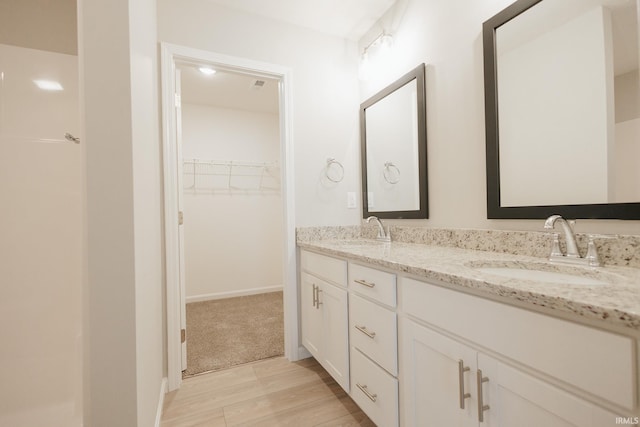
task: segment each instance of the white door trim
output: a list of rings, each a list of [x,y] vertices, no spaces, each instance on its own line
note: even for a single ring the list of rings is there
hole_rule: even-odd
[[[292,71],[286,67],[161,42],[162,121],[164,170],[164,204],[166,295],[167,359],[168,392],[179,388],[182,380],[181,366],[180,319],[181,311],[179,289],[179,274],[178,203],[176,126],[174,110],[175,76],[175,60],[187,62],[207,63],[219,68],[251,75],[279,79],[280,142],[281,168],[281,190],[283,205],[283,264],[284,328],[285,357],[293,361],[299,359],[298,296],[296,273],[295,218],[293,154],[292,95]]]

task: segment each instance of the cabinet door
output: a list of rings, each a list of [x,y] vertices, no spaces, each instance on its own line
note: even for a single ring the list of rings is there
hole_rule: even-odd
[[[581,399],[542,380],[492,358],[481,353],[478,356],[478,368],[482,375],[487,380],[482,386],[483,393],[482,397],[483,403],[489,407],[484,413],[484,425],[492,427],[507,427],[511,426],[528,427],[603,427],[616,425],[616,417],[622,416],[613,414],[591,403]]]
[[[403,317],[401,321],[401,376],[404,425],[426,427],[456,427],[477,426],[475,382],[476,362],[477,355],[474,350],[436,332]]]
[[[320,362],[323,366],[342,387],[349,393],[349,379],[348,318],[347,293],[346,291],[325,282],[321,284],[318,298],[322,313],[322,329],[323,337]]]
[[[301,281],[301,317],[302,343],[307,350],[318,360],[320,360],[320,351],[322,343],[322,312],[319,306],[315,305],[316,297],[316,291],[313,289],[319,285],[319,280],[312,276],[302,272]]]

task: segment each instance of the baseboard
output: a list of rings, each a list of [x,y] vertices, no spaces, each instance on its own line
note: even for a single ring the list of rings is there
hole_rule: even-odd
[[[305,347],[301,346],[298,349],[298,358],[297,360],[305,359],[313,356],[311,354]]]
[[[162,417],[164,401],[167,389],[167,384],[168,380],[165,376],[162,380],[160,388],[160,392],[156,414],[155,427],[160,427]]]
[[[259,294],[264,293],[268,293],[272,292],[283,291],[283,285],[278,285],[280,286],[275,286],[259,288],[243,289],[245,290],[223,292],[219,293],[205,294],[186,297],[185,300],[186,303],[198,302],[212,300]]]

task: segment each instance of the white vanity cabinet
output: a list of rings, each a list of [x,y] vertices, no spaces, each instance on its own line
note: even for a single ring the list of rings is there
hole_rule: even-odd
[[[478,369],[477,374],[487,381],[482,384],[483,390],[483,403],[488,409],[483,412],[484,422],[486,426],[553,427],[577,426],[584,427],[603,427],[619,425],[615,420],[621,414],[608,411],[575,395],[514,367],[510,365],[499,361],[482,353],[478,353]]]
[[[380,269],[359,261],[348,261],[302,250],[301,315],[303,344],[343,387],[373,422],[382,427],[451,427],[485,426],[498,427],[603,427],[623,424],[640,416],[638,389],[639,378],[637,338],[603,330],[456,290],[451,286]]]
[[[305,251],[301,251],[301,262],[302,268],[300,289],[302,342],[305,347],[345,390],[349,393],[349,379],[348,306],[346,285],[347,281],[347,265],[346,261]]]
[[[349,289],[350,358],[351,366],[351,397],[377,426],[393,427],[399,424],[398,403],[398,383],[397,376],[398,370],[397,347],[396,274],[353,263],[348,264]]]
[[[435,332],[413,321],[402,318],[400,322],[401,337],[402,395],[404,411],[402,418],[404,426],[416,426],[433,427],[446,426],[457,427],[477,425],[475,392],[471,394],[471,389],[474,384],[472,375],[477,370],[476,353],[469,347]]]
[[[573,426],[588,427],[613,426],[617,415],[606,411],[599,407],[512,366],[497,360],[464,344],[408,319],[403,319],[401,327],[403,333],[402,354],[403,368],[407,374],[403,376],[402,391],[404,410],[402,425],[432,427],[446,426],[565,427]]]
[[[402,310],[408,315],[400,319],[400,346],[402,417],[404,426],[541,426],[550,427],[581,426],[594,427],[616,425],[616,418],[633,413],[636,389],[633,343],[629,338],[568,322],[410,279],[404,279],[400,285]],[[627,408],[616,412],[605,410],[602,406]]]

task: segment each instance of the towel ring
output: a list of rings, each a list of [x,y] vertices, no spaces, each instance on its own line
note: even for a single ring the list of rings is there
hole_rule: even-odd
[[[325,175],[331,182],[338,183],[342,181],[344,177],[344,168],[340,162],[333,158],[328,158],[325,170]],[[331,170],[334,170],[334,173],[330,173]]]
[[[391,184],[397,184],[400,180],[400,172],[398,167],[394,163],[390,162],[385,162],[383,172],[384,180]]]

